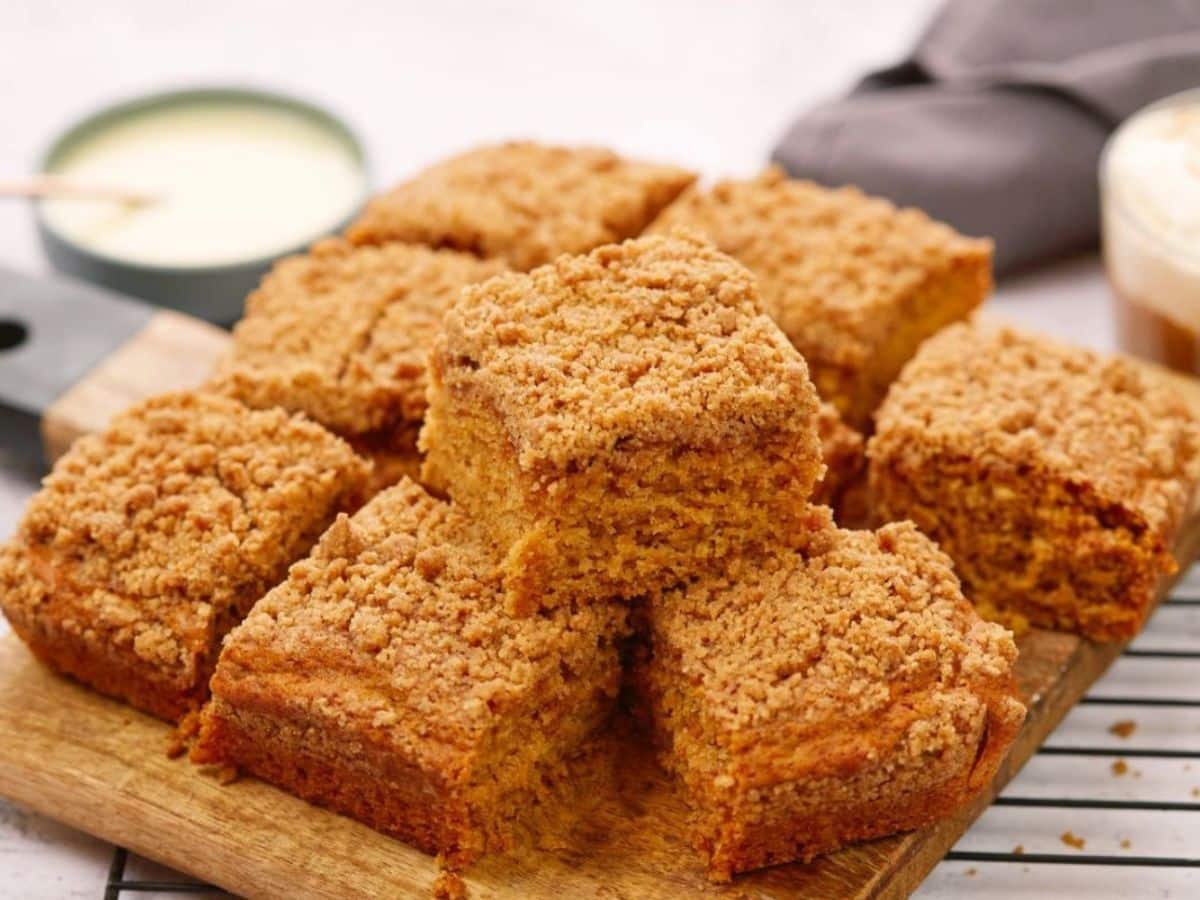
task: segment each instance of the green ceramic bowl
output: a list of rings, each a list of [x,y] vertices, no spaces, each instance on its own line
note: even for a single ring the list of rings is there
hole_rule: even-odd
[[[124,259],[83,245],[54,227],[39,204],[34,204],[36,223],[41,243],[53,267],[58,271],[166,307],[227,326],[241,317],[244,299],[278,258],[302,250],[323,234],[315,234],[269,255],[209,265],[162,265]],[[296,98],[269,91],[232,87],[204,87],[152,94],[111,105],[83,119],[55,139],[38,164],[41,173],[53,173],[57,165],[79,143],[124,120],[158,110],[224,102],[243,108],[250,105],[297,114],[315,123],[345,146],[351,158],[363,170],[362,191],[352,212],[331,231],[342,230],[365,201],[368,190],[367,159],[362,143],[345,122],[322,108]]]

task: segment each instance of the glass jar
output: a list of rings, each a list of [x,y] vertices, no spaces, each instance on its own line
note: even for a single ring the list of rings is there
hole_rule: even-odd
[[[1185,372],[1200,373],[1200,88],[1168,97],[1139,111],[1119,127],[1106,145],[1100,164],[1101,213],[1104,262],[1113,291],[1118,344],[1122,349]]]

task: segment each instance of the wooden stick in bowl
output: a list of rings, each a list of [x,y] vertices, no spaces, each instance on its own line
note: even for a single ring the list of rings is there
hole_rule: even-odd
[[[50,175],[38,175],[29,178],[12,181],[0,181],[0,197],[11,197],[35,199],[60,197],[65,198],[120,203],[126,205],[143,205],[157,201],[160,197],[148,193],[115,186],[83,182]]]

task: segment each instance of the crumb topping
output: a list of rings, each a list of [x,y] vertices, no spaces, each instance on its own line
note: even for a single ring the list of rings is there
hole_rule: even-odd
[[[306,559],[292,566],[287,580],[263,598],[227,641],[217,679],[243,668],[260,681],[274,673],[285,683],[289,701],[369,730],[383,731],[400,744],[416,743],[425,735],[465,749],[513,708],[538,701],[549,704],[570,680],[594,669],[602,646],[611,647],[624,628],[625,612],[616,604],[596,604],[519,619],[505,613],[500,575],[485,534],[457,508],[434,498],[407,478],[376,496],[352,518],[341,515]]]
[[[546,146],[530,142],[513,142],[477,148],[437,164],[372,201],[346,234],[356,245],[401,241],[462,250],[482,257],[502,259],[515,269],[527,270],[550,261],[562,253],[580,253],[636,235],[695,178],[694,174],[675,167],[625,160],[605,149]]]
[[[681,234],[640,239],[603,247],[585,256],[561,258],[526,275],[509,274],[467,289],[445,319],[445,331],[436,344],[434,363],[446,390],[470,393],[492,405],[504,423],[523,469],[545,463],[560,467],[621,448],[666,443],[702,448],[727,447],[762,435],[814,431],[817,401],[804,360],[760,308],[754,277],[746,269],[696,236]]]
[[[1176,390],[1126,359],[1109,357],[1011,329],[962,324],[950,327],[925,343],[894,385],[877,418],[877,432],[867,450],[872,459],[940,454],[986,461],[1020,471],[1044,470],[1069,484],[1092,489],[1104,501],[1133,508],[1156,533],[1170,532],[1183,517],[1200,473],[1200,423]]]
[[[881,712],[903,693],[1008,678],[1017,653],[1010,634],[1000,626],[981,621],[964,598],[948,558],[909,522],[888,524],[876,532],[818,529],[811,534],[811,545],[800,553],[780,553],[759,568],[744,571],[734,580],[710,579],[669,594],[652,604],[652,626],[656,644],[678,658],[682,677],[697,685],[705,697],[704,712],[727,734],[785,720],[806,730]]]
[[[650,230],[655,233],[683,226],[708,235],[720,248],[750,268],[758,276],[766,309],[798,348],[813,361],[846,366],[861,366],[894,323],[894,311],[899,299],[917,289],[931,272],[944,270],[957,262],[991,257],[991,242],[965,237],[915,209],[898,209],[884,199],[867,196],[853,186],[831,189],[806,181],[789,179],[781,168],[773,165],[751,181],[721,181],[708,192],[693,188],[663,213]]]
[[[275,572],[299,536],[319,523],[332,499],[366,478],[366,466],[345,443],[315,424],[277,410],[253,411],[232,400],[202,393],[178,393],[150,399],[117,418],[106,431],[80,439],[56,465],[28,506],[18,533],[22,541],[73,562],[76,582],[152,601],[162,597],[184,597],[218,606],[230,603],[244,584]]]
[[[279,407],[305,413],[339,433],[357,435],[420,420],[425,412],[426,360],[443,315],[465,285],[485,279],[504,270],[504,265],[451,251],[399,244],[358,248],[332,238],[317,244],[307,253],[282,260],[248,298],[245,316],[235,328],[233,345],[218,374],[216,387],[255,407]]]

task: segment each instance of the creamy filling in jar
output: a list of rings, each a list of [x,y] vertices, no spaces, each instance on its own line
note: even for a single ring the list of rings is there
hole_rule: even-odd
[[[151,198],[140,203],[65,197],[43,201],[41,210],[45,225],[70,242],[110,258],[153,266],[215,266],[268,257],[290,250],[336,228],[354,212],[364,193],[366,177],[360,157],[344,136],[315,118],[289,106],[235,98],[197,98],[135,111],[99,125],[57,153],[46,173],[67,182],[128,190]]]
[[[1105,152],[1101,173],[1103,238],[1105,263],[1114,292],[1118,340],[1124,349],[1184,371],[1200,372],[1200,91],[1189,91],[1156,104],[1130,118],[1115,134]]]

